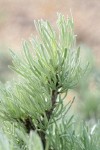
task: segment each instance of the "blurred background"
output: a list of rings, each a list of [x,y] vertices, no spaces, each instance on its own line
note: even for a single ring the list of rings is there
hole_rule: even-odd
[[[75,32],[78,36],[77,37],[77,42],[82,48],[84,60],[86,58],[91,62],[92,66],[91,72],[90,73],[87,78],[80,82],[79,86],[73,91],[72,90],[70,96],[69,94],[69,99],[71,99],[73,95],[77,95],[75,108],[75,112],[79,112],[80,116],[82,116],[83,119],[97,121],[100,117],[100,67],[99,69],[100,63],[100,12],[99,14],[100,8],[100,1],[98,0],[83,0],[85,1],[79,0],[0,0],[0,80],[5,83],[5,82],[9,80],[13,77],[13,73],[8,69],[8,65],[12,64],[11,63],[11,58],[9,54],[9,48],[14,50],[12,51],[20,52],[22,48],[21,46],[21,42],[25,39],[29,38],[32,34],[35,34],[34,19],[44,19],[48,20],[53,24],[51,25],[55,26],[56,19],[57,17],[56,13],[59,12],[63,13],[66,17],[70,12],[70,8],[71,10],[74,18],[75,26]]]

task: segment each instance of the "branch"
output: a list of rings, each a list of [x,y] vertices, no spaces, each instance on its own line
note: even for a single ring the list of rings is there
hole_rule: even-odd
[[[57,97],[58,93],[58,89],[52,91],[52,95],[51,99],[52,105],[51,109],[46,111],[46,115],[48,119],[48,121],[49,121],[53,111],[55,107]]]

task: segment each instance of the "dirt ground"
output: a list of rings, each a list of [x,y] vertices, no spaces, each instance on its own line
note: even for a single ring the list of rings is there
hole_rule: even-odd
[[[8,50],[8,48],[14,49],[20,51],[21,47],[21,42],[23,39],[27,39],[32,34],[34,34],[35,30],[33,20],[35,19],[39,19],[43,18],[44,19],[48,19],[54,26],[57,17],[55,13],[60,12],[67,16],[67,14],[70,14],[70,9],[71,9],[75,22],[75,31],[78,36],[77,40],[80,43],[86,44],[88,47],[92,48],[96,59],[96,62],[99,63],[100,51],[100,0],[0,0],[0,49],[4,51],[4,50]]]

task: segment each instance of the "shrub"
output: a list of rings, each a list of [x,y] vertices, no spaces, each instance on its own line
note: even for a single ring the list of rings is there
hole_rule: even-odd
[[[99,124],[94,130],[95,126],[90,130],[83,122],[79,126],[77,122],[75,123],[73,116],[68,115],[68,112],[75,98],[66,105],[63,104],[68,92],[68,90],[73,88],[77,85],[79,81],[86,73],[88,65],[81,65],[80,54],[80,48],[76,46],[76,35],[74,35],[74,30],[73,19],[72,17],[65,19],[63,15],[59,14],[58,17],[57,24],[59,31],[59,35],[55,32],[49,22],[41,20],[35,21],[35,25],[37,30],[39,34],[39,37],[33,38],[29,41],[25,41],[23,44],[23,48],[24,52],[23,57],[19,57],[11,51],[11,53],[13,60],[13,66],[9,67],[13,70],[19,74],[18,79],[6,84],[6,85],[1,84],[0,103],[0,119],[1,123],[0,144],[2,150],[41,150],[99,150],[98,132]]]

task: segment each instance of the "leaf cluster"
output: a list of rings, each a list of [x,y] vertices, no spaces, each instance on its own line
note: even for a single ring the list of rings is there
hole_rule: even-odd
[[[80,55],[80,48],[77,48],[76,43],[76,35],[74,35],[74,29],[73,18],[69,18],[65,19],[64,15],[58,14],[57,26],[58,26],[59,33],[56,33],[51,25],[46,21],[41,20],[35,21],[35,25],[39,36],[30,40],[23,43],[24,56],[20,57],[11,51],[11,53],[13,60],[13,66],[9,67],[13,70],[18,73],[19,77],[18,79],[6,84],[6,85],[1,84],[0,91],[0,119],[2,123],[1,127],[5,135],[1,134],[2,138],[4,138],[6,142],[5,150],[13,149],[22,150],[43,150],[41,149],[50,150],[87,150],[94,150],[94,144],[95,146],[95,150],[98,149],[98,145],[95,145],[97,141],[92,140],[92,138],[84,125],[81,130],[80,134],[76,132],[73,121],[73,116],[67,119],[66,115],[68,112],[74,100],[70,101],[66,106],[62,103],[65,99],[69,89],[74,88],[78,83],[80,79],[87,72],[88,63],[85,67],[81,66]],[[3,149],[4,143],[1,139],[1,149]],[[61,95],[65,95],[64,97]]]

